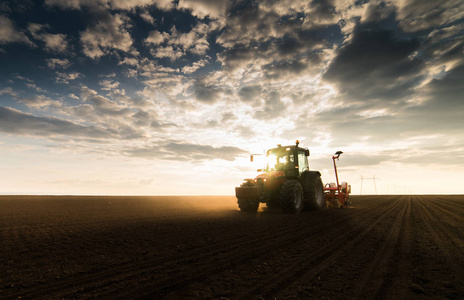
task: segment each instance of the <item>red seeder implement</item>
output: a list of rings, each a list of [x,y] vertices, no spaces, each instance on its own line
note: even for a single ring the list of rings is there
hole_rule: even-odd
[[[338,150],[333,157],[332,156],[333,161],[336,179],[336,183],[326,183],[324,189],[325,199],[328,207],[341,208],[350,206],[349,195],[351,192],[351,186],[347,182],[343,182],[339,184],[337,168],[335,160],[339,160],[339,156],[344,152]]]

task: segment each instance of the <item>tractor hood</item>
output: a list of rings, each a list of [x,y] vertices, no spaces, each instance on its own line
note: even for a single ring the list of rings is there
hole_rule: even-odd
[[[285,182],[286,178],[285,172],[281,171],[272,171],[270,172],[262,173],[255,178],[255,182],[256,182],[258,186],[262,186],[266,189],[270,190],[274,190],[278,188]]]

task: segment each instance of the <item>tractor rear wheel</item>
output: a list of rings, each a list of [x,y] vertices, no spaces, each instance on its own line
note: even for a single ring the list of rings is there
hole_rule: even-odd
[[[294,179],[290,179],[285,181],[281,188],[280,193],[280,205],[284,213],[299,213],[303,208],[303,190],[301,185],[299,181]]]
[[[325,201],[323,185],[319,172],[304,172],[302,175],[301,180],[303,184],[304,189],[305,207],[312,210],[319,210],[327,208],[326,201]]]
[[[258,201],[254,201],[246,198],[238,198],[238,200],[237,202],[241,212],[257,212],[259,206],[259,202]]]

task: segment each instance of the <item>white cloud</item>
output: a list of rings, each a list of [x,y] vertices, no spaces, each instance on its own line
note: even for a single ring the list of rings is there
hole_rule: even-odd
[[[15,93],[11,87],[8,87],[0,90],[0,95],[8,94],[9,95],[14,97],[17,96],[16,91]]]
[[[61,107],[62,103],[61,102],[57,100],[53,100],[43,95],[36,95],[32,97],[22,98],[18,98],[17,101],[31,108],[40,109],[54,107]]]
[[[31,47],[35,47],[36,45],[22,32],[17,29],[14,25],[11,20],[6,17],[2,15],[0,15],[0,44],[15,43],[22,43],[27,45]]]
[[[114,81],[110,80],[103,80],[98,83],[103,87],[100,89],[105,90],[107,90],[108,91],[116,89],[119,85],[119,82]]]
[[[227,0],[218,1],[216,0],[180,0],[178,6],[181,9],[186,9],[191,11],[193,15],[202,18],[209,16],[212,18],[222,18],[226,16],[227,9],[231,6],[231,1]]]
[[[183,51],[179,49],[175,49],[175,48],[171,46],[167,46],[165,47],[155,47],[157,48],[151,50],[151,52],[154,57],[161,58],[168,58],[172,61],[174,61],[178,59],[184,55]]]
[[[69,84],[69,80],[70,81],[83,77],[84,76],[80,73],[76,72],[69,73],[57,72],[57,76],[58,75],[55,80],[56,80],[57,83],[62,83]]]
[[[37,86],[36,84],[32,83],[26,83],[26,85],[28,88],[36,90],[38,92],[40,92],[43,93],[47,91]]]
[[[156,30],[149,32],[149,35],[145,41],[148,44],[158,45],[164,42],[169,36],[169,34],[164,32],[162,33]]]
[[[65,34],[51,34],[44,31],[50,27],[49,25],[45,25],[33,23],[29,23],[28,28],[30,33],[34,39],[39,40],[45,43],[44,49],[49,52],[56,52],[61,53],[66,51],[68,47],[67,38]]]
[[[74,99],[78,100],[81,99],[74,94],[72,93],[68,95],[68,97]]]
[[[104,17],[100,18],[97,23],[89,27],[83,32],[81,32],[81,40],[84,50],[84,54],[91,58],[96,59],[111,52],[111,50],[116,49],[125,52],[129,52],[136,54],[135,50],[132,46],[132,39],[127,29],[130,20],[127,16],[120,14],[113,15],[105,14]]]
[[[160,9],[164,10],[168,10],[173,8],[173,0],[110,0],[109,2],[110,6],[114,9],[120,9],[129,10],[138,7],[144,7],[152,5],[154,5]]]
[[[198,23],[189,33],[179,33],[175,26],[172,27],[169,33],[165,32],[162,33],[155,30],[150,32],[149,37],[144,41],[148,45],[152,45],[156,46],[151,49],[153,56],[160,58],[169,58],[173,61],[185,55],[189,52],[198,55],[204,55],[209,48],[209,43],[207,40],[208,33],[217,28],[217,23],[208,24]]]
[[[182,69],[182,73],[185,74],[190,74],[196,71],[207,64],[209,62],[205,59],[201,59],[201,60],[195,62],[190,65],[184,66]]]
[[[103,118],[107,116],[122,116],[126,115],[130,113],[130,109],[126,105],[122,105],[106,97],[99,95],[96,91],[84,86],[81,89],[81,98],[84,102],[88,102],[92,104],[93,109],[95,109],[101,115],[99,116]]]
[[[123,64],[134,66],[138,66],[139,64],[139,63],[138,59],[134,58],[127,58],[126,56],[126,58],[118,63],[118,65],[125,65]]]
[[[148,11],[143,11],[140,13],[140,17],[145,21],[150,24],[154,25],[155,23],[155,22],[154,18],[150,15]]]
[[[52,69],[59,68],[66,68],[70,66],[71,64],[71,63],[68,59],[64,59],[53,58],[49,59],[46,59],[47,65],[48,67]]]

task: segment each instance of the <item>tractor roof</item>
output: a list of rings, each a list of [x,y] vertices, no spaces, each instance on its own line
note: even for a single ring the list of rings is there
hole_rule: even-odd
[[[278,147],[270,149],[267,152],[268,155],[272,153],[279,153],[288,152],[286,151],[293,152],[296,147],[298,151],[304,151],[308,149],[306,148],[299,147],[296,145],[281,146],[279,143]]]

